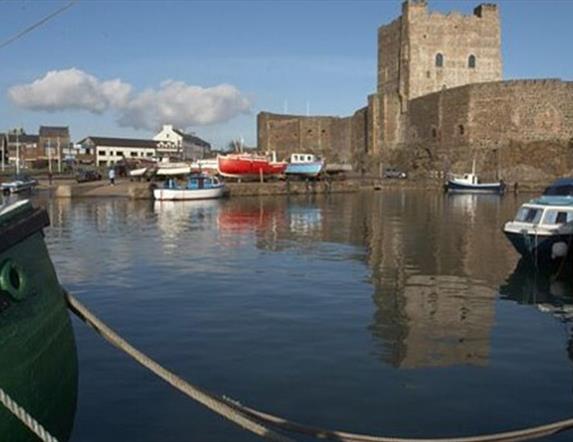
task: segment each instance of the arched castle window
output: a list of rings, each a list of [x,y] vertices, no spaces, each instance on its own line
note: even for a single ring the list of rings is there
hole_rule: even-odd
[[[476,57],[474,55],[470,55],[468,59],[468,67],[471,68],[475,68],[476,66]]]
[[[463,125],[461,123],[458,127],[459,133],[460,135],[464,135],[465,131],[465,129]]]
[[[432,127],[431,130],[431,134],[433,139],[437,138],[437,129],[434,127]]]
[[[435,63],[436,67],[443,67],[444,62],[444,58],[443,54],[439,53],[437,53],[435,59]]]

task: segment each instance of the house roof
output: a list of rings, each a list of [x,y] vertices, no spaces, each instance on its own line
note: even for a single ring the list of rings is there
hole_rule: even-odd
[[[69,127],[47,126],[40,126],[39,132],[39,136],[44,137],[69,137]]]
[[[204,147],[210,147],[210,143],[207,142],[196,136],[189,134],[186,133],[178,129],[173,129],[174,132],[181,136],[182,136],[183,140],[190,142],[190,143]]]
[[[79,141],[79,144],[83,144],[90,140],[94,145],[99,146],[122,147],[146,148],[150,148],[157,149],[158,142],[153,140],[145,139],[116,138],[110,137],[99,137],[89,136]]]
[[[38,143],[39,139],[39,135],[20,134],[17,136],[14,134],[9,134],[7,135],[8,141],[8,143],[16,143],[17,140],[20,143]]]

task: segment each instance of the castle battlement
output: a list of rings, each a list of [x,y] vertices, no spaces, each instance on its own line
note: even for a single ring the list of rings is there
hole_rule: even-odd
[[[475,16],[482,18],[490,14],[496,14],[498,13],[498,9],[496,4],[488,3],[484,3],[479,5],[473,10]]]

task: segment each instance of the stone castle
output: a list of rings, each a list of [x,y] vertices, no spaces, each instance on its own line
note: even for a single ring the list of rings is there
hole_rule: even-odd
[[[377,173],[381,165],[402,167],[413,173],[464,172],[475,158],[482,174],[500,175],[508,181],[527,180],[542,180],[569,173],[573,167],[573,83],[556,79],[518,80],[502,81],[501,25],[498,7],[494,4],[481,4],[475,8],[472,16],[455,12],[444,14],[429,11],[426,0],[407,0],[402,5],[402,16],[378,29],[378,54],[377,91],[368,97],[368,104],[348,117],[286,115],[260,112],[257,119],[258,145],[261,150],[274,150],[283,158],[294,152],[310,152],[323,156],[330,162],[351,162],[356,170],[368,173]]]

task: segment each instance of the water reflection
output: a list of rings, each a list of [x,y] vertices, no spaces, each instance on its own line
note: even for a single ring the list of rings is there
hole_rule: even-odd
[[[494,318],[494,301],[496,292],[493,286],[510,257],[504,243],[482,240],[494,236],[500,216],[500,202],[498,197],[489,198],[485,195],[446,195],[442,201],[439,196],[424,196],[432,202],[426,205],[416,204],[417,196],[391,201],[374,200],[372,209],[367,212],[375,218],[367,224],[373,228],[369,235],[369,264],[372,270],[372,282],[375,288],[373,298],[376,309],[370,329],[382,344],[381,358],[396,367],[413,368],[467,364],[482,366],[487,364],[490,351],[491,330]],[[490,262],[483,259],[492,256]]]
[[[483,241],[498,231],[502,217],[499,197],[469,195],[443,196],[401,192],[379,197],[365,194],[350,198],[336,196],[326,197],[232,200],[221,205],[218,216],[218,226],[226,245],[239,247],[245,237],[253,240],[258,248],[271,251],[294,250],[323,259],[348,259],[364,262],[370,269],[370,278],[374,291],[372,298],[375,309],[371,323],[366,327],[380,343],[380,356],[385,362],[398,367],[409,368],[463,364],[484,366],[488,359],[497,283],[502,280],[512,259],[511,251],[505,243]],[[348,254],[336,249],[336,258],[328,252],[330,243],[354,246]],[[492,261],[485,260],[486,256],[493,256]]]
[[[500,287],[499,292],[501,297],[506,300],[510,300],[520,304],[535,306],[541,312],[546,313],[564,325],[566,334],[568,337],[567,352],[573,362],[573,274],[570,270],[557,275],[541,272],[526,261],[520,260],[514,271]]]
[[[62,227],[82,224],[82,220],[91,219],[100,235],[124,227],[148,229],[151,215],[164,255],[179,254],[182,241],[194,232],[215,231],[217,236],[194,236],[193,252],[198,253],[209,239],[228,249],[239,248],[251,242],[259,249],[277,252],[291,250],[322,259],[348,259],[364,263],[369,267],[373,307],[372,321],[366,327],[379,344],[377,351],[383,361],[396,367],[411,368],[465,364],[482,366],[488,363],[497,284],[503,280],[515,256],[505,242],[483,240],[497,236],[504,217],[499,197],[486,195],[449,195],[397,192],[389,194],[362,194],[350,199],[342,196],[277,198],[251,198],[179,202],[154,202],[151,214],[147,203],[106,200],[96,204],[76,203],[72,212],[70,199],[52,200],[48,206],[53,226],[52,240],[63,240],[62,235],[84,235],[88,232]],[[93,262],[75,262],[71,265],[79,278],[94,274]],[[133,251],[123,250],[121,241],[106,253],[128,257]],[[345,252],[339,249],[333,255],[328,243],[353,246]]]

